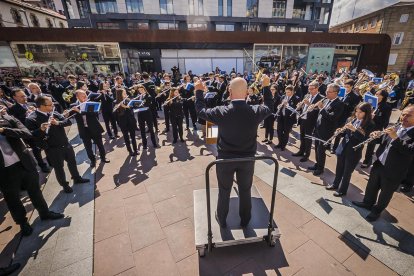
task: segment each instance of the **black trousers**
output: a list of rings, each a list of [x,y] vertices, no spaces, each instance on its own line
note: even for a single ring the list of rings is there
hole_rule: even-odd
[[[170,113],[169,106],[165,105],[167,106],[164,106],[164,115],[166,130],[169,130],[170,124]]]
[[[19,162],[10,166],[0,170],[2,177],[2,181],[0,181],[0,189],[13,219],[15,223],[20,225],[26,223],[27,221],[25,208],[20,198],[21,185],[22,187],[23,183],[27,190],[29,197],[40,216],[46,215],[48,211],[48,207],[40,189],[39,182],[39,176],[36,170],[30,171],[24,168],[20,161]]]
[[[317,141],[316,139],[315,144],[315,156],[316,162],[315,166],[317,169],[318,170],[324,170],[325,166],[326,158],[326,150],[329,145],[327,146],[323,145],[323,142]]]
[[[183,109],[185,117],[186,127],[189,128],[189,119],[191,116],[191,120],[193,124],[193,126],[195,126],[197,121],[197,117],[195,107],[194,101],[190,100],[186,101],[184,101],[183,105]]]
[[[172,128],[173,134],[173,138],[175,142],[178,138],[179,135],[180,139],[183,139],[183,117],[179,116],[179,117],[172,116],[174,117],[171,117]]]
[[[271,115],[264,119],[265,134],[265,138],[269,140],[272,140],[274,135],[274,123],[275,119],[273,115]]]
[[[305,138],[306,135],[312,135],[315,125],[310,122],[304,121],[306,120],[301,120],[300,123],[300,147],[299,152],[303,154],[303,156],[308,157],[309,157],[311,152],[312,140],[310,139]]]
[[[106,155],[106,154],[102,139],[102,135],[96,136],[92,136],[90,135],[90,131],[86,127],[85,133],[85,137],[81,138],[84,143],[85,149],[89,158],[91,162],[95,162],[96,160],[95,155],[92,148],[92,142],[95,143],[98,149],[100,156],[101,159],[105,159]]]
[[[117,126],[116,119],[112,111],[110,112],[103,112],[102,115],[105,123],[105,127],[108,135],[111,136],[113,136],[114,133],[115,137],[118,133],[118,129]],[[113,134],[112,133],[110,125],[111,125],[113,130]]]
[[[216,173],[218,181],[219,191],[217,207],[217,215],[221,224],[225,223],[228,214],[230,201],[230,196],[233,183],[234,174],[236,174],[236,178],[238,186],[239,196],[239,213],[242,224],[246,224],[250,221],[251,215],[251,189],[254,171],[254,162],[236,162],[234,163],[227,163],[217,164]]]
[[[141,134],[141,138],[142,140],[143,146],[147,146],[147,141],[145,129],[145,125],[146,123],[149,130],[151,139],[151,141],[152,141],[154,148],[157,144],[154,131],[153,122],[153,117],[151,111],[152,110],[148,110],[144,111],[138,112],[138,123]]]
[[[337,155],[336,175],[332,185],[337,189],[337,191],[341,193],[347,193],[353,171],[354,171],[362,156],[362,151],[354,152],[350,152],[354,150],[352,148],[351,151],[344,150],[344,153],[338,156]]]
[[[413,163],[411,165],[405,178],[402,182],[403,185],[408,188],[412,188],[414,185],[414,160]]]
[[[121,129],[124,139],[128,152],[137,151],[137,146],[135,130],[136,130],[136,126],[132,126],[128,128],[121,128]],[[132,143],[132,147],[131,149],[131,145]]]
[[[381,142],[381,139],[376,139],[368,143],[366,150],[365,157],[363,163],[368,164],[372,163],[372,159],[374,154],[375,146]]]
[[[289,135],[293,127],[293,125],[290,120],[289,120],[283,116],[279,116],[277,122],[277,132],[279,141],[279,145],[284,149],[285,148],[287,144],[289,139]]]
[[[387,173],[384,169],[384,167],[379,161],[375,161],[371,170],[370,175],[365,192],[365,195],[363,200],[367,205],[373,206],[371,211],[378,214],[382,212],[388,205],[392,198],[393,194],[399,187],[400,181],[387,178]]]
[[[157,103],[154,101],[153,101],[150,108],[152,116],[153,122],[153,127],[154,127],[157,132],[158,130],[158,123],[157,119],[159,116],[158,117],[157,107]]]
[[[41,148],[40,148],[36,146],[31,146],[33,154],[36,160],[38,165],[40,166],[38,167],[43,167],[47,165],[44,161],[41,155]]]
[[[66,161],[68,166],[69,171],[73,179],[81,178],[77,167],[75,155],[72,145],[68,144],[68,145],[60,147],[49,148],[45,151],[47,156],[48,162],[54,169],[57,180],[60,185],[65,185],[67,181],[64,169],[64,161]]]

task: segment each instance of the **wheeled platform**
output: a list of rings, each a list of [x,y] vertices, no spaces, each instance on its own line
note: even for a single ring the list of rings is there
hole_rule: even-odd
[[[271,157],[258,156],[258,157],[222,160],[217,160],[209,164],[206,170],[206,189],[194,190],[194,213],[195,243],[200,257],[203,257],[207,251],[212,251],[212,247],[222,247],[250,243],[265,241],[271,246],[275,245],[276,241],[281,235],[273,218],[277,180],[277,172],[278,166],[277,161]],[[234,185],[230,196],[230,202],[229,211],[227,219],[227,227],[221,228],[215,218],[215,213],[218,197],[218,188],[210,189],[209,184],[209,170],[215,164],[220,163],[250,161],[260,160],[263,159],[271,159],[275,164],[275,173],[270,213],[255,185],[252,185],[251,192],[251,200],[252,204],[251,219],[248,225],[244,228],[240,227],[239,204],[237,185]]]

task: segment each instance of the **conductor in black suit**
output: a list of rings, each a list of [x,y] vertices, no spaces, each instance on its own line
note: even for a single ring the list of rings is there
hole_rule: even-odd
[[[369,221],[374,221],[378,219],[381,213],[388,205],[392,198],[393,194],[397,189],[406,176],[411,165],[414,159],[414,106],[410,106],[404,109],[400,117],[401,126],[397,128],[391,127],[384,130],[386,134],[382,139],[382,141],[376,153],[377,158],[372,167],[366,189],[364,198],[362,202],[352,202],[355,205],[372,211],[366,218]],[[379,137],[381,132],[375,131],[370,134],[374,137]]]
[[[324,101],[320,101],[317,105],[319,111],[315,128],[314,135],[317,138],[325,141],[329,139],[333,135],[335,131],[338,127],[338,121],[344,109],[344,104],[338,97],[338,95],[340,88],[337,84],[331,84],[327,86],[326,94],[326,98]],[[323,144],[325,143],[317,140],[315,142],[315,152],[316,162],[314,166],[308,167],[309,170],[314,170],[313,175],[317,176],[322,174],[324,170],[326,158],[326,150],[328,146]]]
[[[77,123],[80,138],[81,138],[84,143],[85,149],[89,158],[91,162],[90,166],[95,167],[96,163],[96,159],[92,147],[92,141],[96,144],[101,158],[101,162],[107,163],[111,162],[106,158],[106,154],[102,139],[102,134],[104,130],[100,123],[98,119],[98,113],[94,112],[85,111],[81,111],[79,105],[87,101],[88,97],[85,91],[81,90],[77,90],[76,93],[77,102],[71,105],[72,109],[72,112],[76,112],[75,118]]]
[[[0,186],[0,190],[3,194],[4,199],[16,224],[20,225],[22,235],[27,236],[32,233],[32,229],[26,217],[26,211],[20,199],[20,191],[23,183],[27,190],[29,197],[42,220],[63,218],[63,214],[61,214],[50,211],[40,189],[39,182],[39,176],[36,169],[36,165],[28,150],[21,139],[28,139],[32,138],[32,134],[20,121],[13,117],[6,114],[4,109],[0,111],[0,173],[1,177]]]
[[[231,102],[228,106],[219,106],[207,110],[203,95],[204,86],[199,80],[196,84],[196,109],[199,117],[218,125],[219,133],[217,143],[218,159],[226,159],[250,157],[255,156],[257,147],[257,130],[259,123],[271,114],[271,110],[267,107],[273,103],[271,93],[269,88],[270,84],[270,79],[266,76],[263,77],[264,101],[266,106],[260,105],[249,105],[246,103],[247,91],[247,82],[242,78],[238,77],[232,80],[230,84],[229,91]],[[226,227],[226,220],[229,208],[229,202],[233,179],[235,172],[239,190],[239,197],[240,201],[239,210],[239,214],[241,218],[241,226],[246,226],[249,222],[251,218],[251,189],[254,171],[254,162],[237,162],[218,164],[216,170],[219,187],[219,191],[216,217],[221,227]]]

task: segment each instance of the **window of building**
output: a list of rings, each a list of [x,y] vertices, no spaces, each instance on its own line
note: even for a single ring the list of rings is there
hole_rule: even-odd
[[[393,45],[400,45],[402,42],[404,36],[404,32],[399,32],[394,34]]]
[[[357,23],[355,26],[355,32],[359,32],[360,31],[360,27],[361,27],[360,23]]]
[[[188,23],[188,29],[191,30],[207,30],[207,23]]]
[[[371,25],[370,23],[371,28],[375,28],[377,24],[377,18],[373,18],[371,21]]]
[[[291,27],[290,30],[290,32],[306,32],[306,27]]]
[[[269,25],[267,31],[270,32],[285,32],[285,28],[286,30],[285,26],[275,25]]]
[[[52,22],[51,19],[47,18],[46,19],[46,23],[48,28],[53,28],[54,27]]]
[[[130,29],[147,30],[149,29],[149,24],[146,22],[128,22],[127,24],[127,28]]]
[[[70,19],[74,19],[75,17],[74,12],[71,1],[69,0],[65,0],[66,5],[67,7],[67,11]]]
[[[63,22],[59,22],[60,29],[61,28],[65,28],[65,26]]]
[[[395,65],[398,55],[397,53],[390,53],[389,58],[388,65]]]
[[[322,0],[322,3],[325,4],[330,4],[331,2],[331,0]]]
[[[292,18],[299,19],[303,19],[303,20],[305,19],[305,15],[306,11],[305,9],[293,9]]]
[[[40,24],[38,18],[35,14],[31,13],[30,15],[30,19],[32,23],[33,27],[40,27]]]
[[[10,12],[15,23],[21,25],[19,24],[23,24],[23,22],[22,17],[20,13],[17,9],[13,8],[12,9],[11,7]]]
[[[98,14],[115,13],[119,12],[118,11],[116,0],[95,0],[96,8]]]
[[[258,24],[243,24],[243,31],[249,31],[260,32],[260,25]]]
[[[160,13],[163,14],[172,14],[174,13],[173,6],[173,0],[160,0]]]
[[[158,24],[158,28],[161,30],[173,30],[178,29],[178,27],[177,23],[171,22],[159,22]]]
[[[223,13],[224,9],[223,4],[223,0],[218,0],[218,16],[223,16],[224,12]]]
[[[189,5],[189,15],[203,15],[203,0],[188,0]]]
[[[230,17],[232,16],[232,0],[227,0],[227,16]]]
[[[97,28],[100,29],[118,29],[120,28],[119,23],[109,22],[97,22],[96,25],[97,23]]]
[[[281,18],[285,18],[286,10],[286,1],[283,1],[273,0],[273,6],[272,13],[272,17]]]
[[[363,30],[367,30],[368,28],[368,21],[365,21],[363,24]]]
[[[216,24],[216,31],[234,31],[234,25],[232,24]]]
[[[87,18],[90,13],[89,9],[88,8],[88,4],[89,3],[85,2],[89,0],[76,0],[77,4],[79,13],[79,16],[82,18]]]
[[[246,9],[246,17],[258,17],[258,14],[259,0],[247,0]]]
[[[404,23],[408,22],[409,14],[402,14],[400,18],[400,23]]]
[[[125,0],[126,8],[128,13],[144,13],[143,1],[141,0]]]

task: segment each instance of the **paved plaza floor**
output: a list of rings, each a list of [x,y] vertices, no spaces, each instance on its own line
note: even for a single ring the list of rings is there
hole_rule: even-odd
[[[321,177],[314,176],[305,169],[313,164],[314,153],[308,162],[300,163],[297,157],[290,155],[298,150],[298,128],[295,128],[286,151],[281,152],[268,145],[258,145],[258,154],[275,156],[280,167],[274,219],[282,235],[275,247],[268,247],[264,242],[216,249],[200,259],[195,248],[194,233],[193,191],[205,188],[205,168],[214,158],[214,147],[206,144],[200,136],[202,132],[187,131],[185,143],[172,144],[172,134],[159,134],[160,148],[139,149],[140,153],[137,157],[128,157],[122,138],[104,142],[111,164],[99,164],[95,169],[90,169],[83,146],[76,132],[76,127],[71,127],[69,134],[75,149],[80,171],[91,183],[75,186],[74,194],[62,194],[52,171],[51,175],[42,175],[43,191],[51,209],[64,212],[66,216],[62,221],[40,222],[26,195],[22,194],[35,230],[30,237],[20,238],[19,227],[14,224],[1,196],[0,201],[0,267],[9,264],[11,260],[22,263],[21,275],[241,275],[414,275],[414,204],[413,194],[396,193],[390,205],[377,222],[369,223],[363,219],[368,212],[352,205],[350,201],[362,199],[369,171],[357,168],[352,178],[352,184],[347,195],[342,198],[336,198],[322,186],[332,182],[337,158],[329,154],[327,161],[327,169]],[[258,161],[255,168],[254,183],[268,207],[270,204],[272,175],[274,167],[266,162]],[[211,171],[212,187],[217,187],[214,167]],[[258,141],[263,140],[264,131],[260,128]]]

